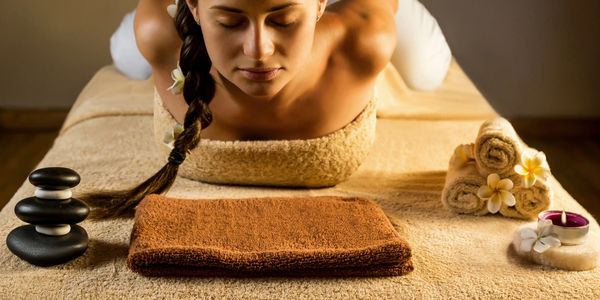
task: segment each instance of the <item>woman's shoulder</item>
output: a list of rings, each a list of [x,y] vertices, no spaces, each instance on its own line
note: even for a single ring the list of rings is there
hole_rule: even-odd
[[[172,4],[173,0],[140,0],[137,6],[134,27],[137,46],[142,54],[153,66],[159,64],[168,64],[173,65],[173,61],[176,61],[181,42],[174,25],[174,20],[168,15],[166,7],[170,4]]]
[[[378,1],[366,0],[343,0],[328,6],[324,19],[328,23],[325,27],[335,30],[339,38],[335,52],[346,58],[355,69],[356,73],[371,77],[379,73],[388,63],[396,45],[396,32],[394,16],[396,8],[394,0],[382,0]]]

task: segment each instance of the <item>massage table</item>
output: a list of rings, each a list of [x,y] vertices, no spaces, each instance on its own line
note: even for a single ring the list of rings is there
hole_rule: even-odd
[[[393,69],[386,68],[380,78],[394,79],[398,84],[378,93],[391,93],[396,99],[391,103],[381,102],[378,113],[376,145],[365,162],[347,181],[330,188],[316,189],[295,189],[216,185],[178,178],[166,196],[185,198],[237,198],[283,196],[357,196],[372,199],[384,211],[397,231],[411,246],[414,271],[406,276],[388,277],[306,278],[271,277],[256,278],[200,277],[144,277],[128,269],[126,263],[133,219],[87,220],[79,224],[87,230],[90,239],[87,251],[80,257],[67,263],[51,267],[38,267],[21,260],[3,246],[0,251],[0,294],[2,298],[66,299],[144,298],[290,299],[311,298],[327,299],[470,298],[503,298],[544,299],[571,298],[600,299],[600,267],[590,271],[569,272],[531,263],[517,256],[510,245],[515,229],[529,221],[506,218],[498,215],[476,216],[454,214],[443,207],[440,200],[449,159],[457,144],[473,142],[483,121],[498,115],[481,95],[456,62],[452,61],[448,75],[440,88],[431,92],[418,92],[407,89]],[[81,92],[70,111],[54,144],[37,167],[61,166],[75,169],[81,176],[81,182],[74,190],[74,198],[85,192],[129,188],[147,178],[164,165],[166,158],[159,155],[153,137],[153,80],[139,81],[129,80],[110,65],[100,69]],[[34,194],[34,187],[26,180],[0,213],[0,230],[5,238],[12,229],[25,224],[15,216],[14,207],[17,202]],[[564,190],[553,177],[550,182],[556,194],[552,208],[578,212],[590,219],[590,231],[599,232],[598,224],[586,210]]]

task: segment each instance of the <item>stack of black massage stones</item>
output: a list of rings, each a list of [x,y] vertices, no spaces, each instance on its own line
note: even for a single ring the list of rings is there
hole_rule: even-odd
[[[83,254],[88,246],[88,236],[86,231],[81,227],[75,224],[83,221],[88,215],[90,211],[89,207],[82,201],[72,198],[72,188],[79,184],[80,180],[79,174],[69,168],[55,167],[37,169],[29,175],[29,181],[36,187],[35,196],[24,199],[17,203],[15,210],[17,217],[23,221],[32,224],[19,227],[10,232],[6,241],[7,245],[11,252],[20,258],[32,264],[40,266],[50,266],[65,263]]]

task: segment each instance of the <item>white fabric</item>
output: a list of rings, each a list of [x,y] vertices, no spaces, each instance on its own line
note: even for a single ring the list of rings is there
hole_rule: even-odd
[[[399,0],[399,7],[395,18],[396,22],[397,36],[397,46],[392,56],[391,61],[409,87],[416,90],[429,91],[436,89],[441,85],[447,73],[452,57],[451,51],[441,30],[436,20],[422,4],[416,0]]]
[[[138,49],[136,43],[134,31],[134,25],[135,9],[124,17],[120,25],[110,38],[110,51],[114,64],[119,71],[131,79],[138,80],[144,80],[150,77],[152,70],[150,65],[142,55]]]

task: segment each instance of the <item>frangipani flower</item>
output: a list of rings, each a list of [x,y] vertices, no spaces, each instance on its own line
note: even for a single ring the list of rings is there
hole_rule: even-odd
[[[474,144],[472,143],[470,144],[462,144],[458,146],[455,150],[455,154],[463,165],[465,163],[468,161],[474,159]]]
[[[183,126],[181,124],[177,123],[172,130],[167,130],[164,135],[163,141],[169,148],[173,149],[174,147],[174,142],[178,137],[184,130]]]
[[[178,94],[182,93],[184,85],[185,77],[181,69],[178,64],[177,69],[175,69],[171,72],[171,76],[174,81],[174,83],[167,90],[171,91],[174,94]]]
[[[559,239],[550,233],[552,222],[551,220],[539,220],[537,224],[537,231],[527,227],[520,230],[519,233],[521,239],[520,250],[524,252],[530,252],[532,249],[538,253],[542,253],[551,248],[561,246],[561,243]]]
[[[177,12],[177,8],[178,2],[180,0],[176,0],[175,3],[176,4],[171,4],[167,6],[167,11],[169,15],[173,18],[175,18]]]
[[[497,213],[500,209],[503,202],[508,206],[514,206],[516,202],[515,198],[511,192],[511,190],[513,187],[513,183],[510,179],[506,178],[501,180],[498,174],[493,173],[488,175],[487,180],[487,185],[481,186],[477,192],[478,197],[484,200],[487,200],[487,208],[489,212],[493,213]]]
[[[544,153],[540,151],[539,152],[534,150],[534,151],[528,153],[527,151],[523,152],[520,164],[515,165],[514,170],[516,173],[522,176],[522,184],[525,188],[529,188],[533,186],[537,180],[545,180],[549,176],[550,170]]]

